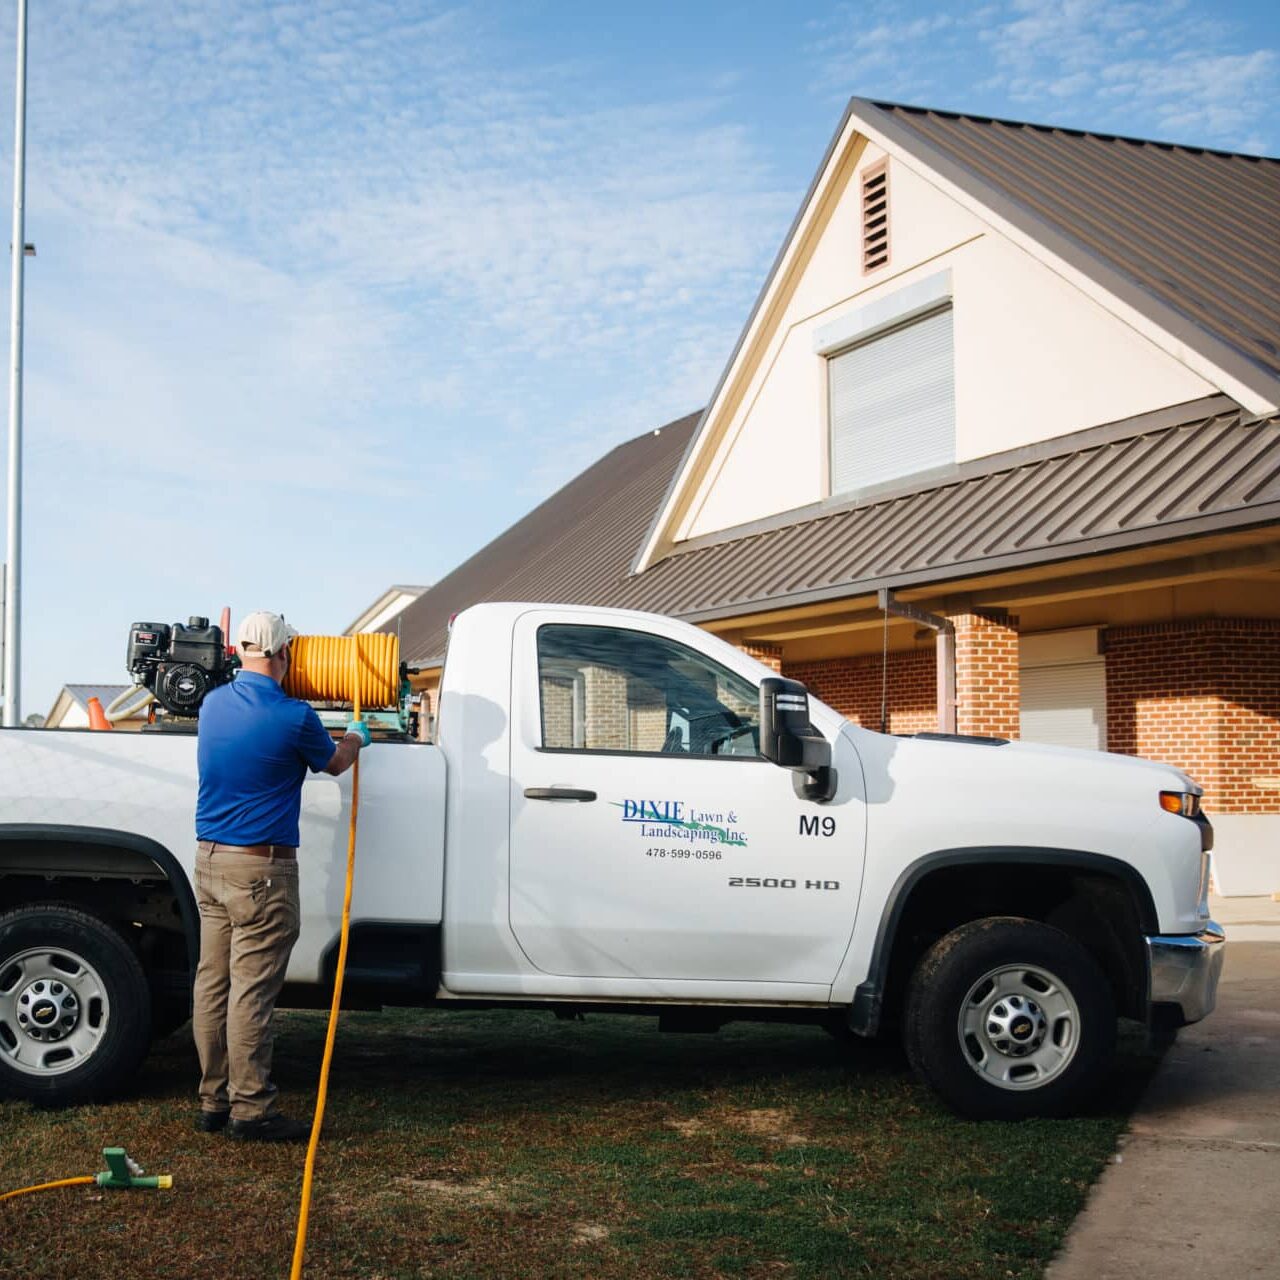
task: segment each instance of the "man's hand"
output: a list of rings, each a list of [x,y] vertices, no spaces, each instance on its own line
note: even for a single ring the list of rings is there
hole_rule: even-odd
[[[361,750],[371,744],[371,735],[368,725],[362,721],[353,720],[349,724],[343,738],[339,743],[329,763],[323,771],[333,776],[340,776],[354,763]]]

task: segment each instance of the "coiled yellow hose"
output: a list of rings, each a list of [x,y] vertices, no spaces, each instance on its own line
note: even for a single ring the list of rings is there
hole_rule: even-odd
[[[371,633],[358,636],[297,636],[290,643],[290,666],[284,685],[285,692],[294,697],[308,701],[359,705],[367,710],[396,707],[400,698],[399,638],[393,634]]]

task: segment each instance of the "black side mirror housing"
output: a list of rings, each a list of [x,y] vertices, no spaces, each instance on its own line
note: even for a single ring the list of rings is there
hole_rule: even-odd
[[[767,677],[761,683],[759,693],[760,753],[765,759],[805,777],[796,777],[796,793],[806,799],[824,801],[833,798],[836,788],[835,771],[831,764],[832,756],[831,746],[810,720],[807,688],[802,683],[781,677]]]

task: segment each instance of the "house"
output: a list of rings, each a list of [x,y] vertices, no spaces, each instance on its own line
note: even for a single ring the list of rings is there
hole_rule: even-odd
[[[1217,833],[1216,876],[1224,893],[1267,893],[1280,884],[1280,161],[856,99],[850,103],[706,408],[618,447],[407,607],[399,619],[404,656],[437,681],[450,615],[479,600],[522,599],[633,606],[689,619],[731,640],[859,722],[901,733],[938,728],[1136,754],[1176,763],[1203,784]]]
[[[134,686],[121,684],[100,685],[84,684],[68,684],[63,686],[46,718],[42,727],[48,729],[89,728],[88,702],[90,698],[97,697],[104,711],[118,697]],[[114,723],[115,730],[139,731],[147,719],[147,709],[144,705],[139,711]]]
[[[388,588],[342,631],[342,635],[348,636],[388,629],[390,624],[412,603],[426,591],[429,587],[417,585],[394,585]]]

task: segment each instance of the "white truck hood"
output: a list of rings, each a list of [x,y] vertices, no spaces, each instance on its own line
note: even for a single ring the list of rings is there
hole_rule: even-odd
[[[1187,775],[1172,766],[1116,754],[1019,742],[996,743],[958,738],[885,736],[847,723],[840,733],[861,763],[867,800],[868,848],[893,848],[892,860],[901,867],[940,851],[993,848],[1082,852],[1119,860],[1138,870],[1147,883],[1163,927],[1170,932],[1192,932],[1198,925],[1202,873],[1200,829],[1194,822],[1160,808],[1160,791],[1201,791]]]

